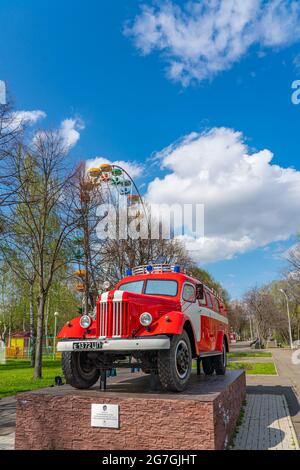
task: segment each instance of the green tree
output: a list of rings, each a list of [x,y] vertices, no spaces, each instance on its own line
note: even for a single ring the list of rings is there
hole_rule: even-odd
[[[18,253],[17,259],[25,260],[29,271],[34,277],[34,284],[36,288],[37,304],[36,339],[34,378],[40,378],[42,374],[42,353],[45,311],[47,298],[56,276],[66,264],[66,255],[68,251],[68,245],[71,234],[74,229],[74,221],[71,215],[72,200],[65,198],[65,192],[69,179],[66,175],[64,163],[66,155],[66,151],[59,136],[53,132],[44,132],[36,135],[33,146],[29,151],[20,146],[11,159],[11,165],[14,169],[12,182],[14,186],[18,204],[10,207],[6,211],[6,219],[5,241],[10,250]],[[16,225],[16,220],[22,222]]]
[[[230,299],[227,291],[220,283],[216,281],[208,271],[193,264],[192,264],[187,270],[190,275],[198,279],[210,288],[215,290],[223,299],[228,308]]]

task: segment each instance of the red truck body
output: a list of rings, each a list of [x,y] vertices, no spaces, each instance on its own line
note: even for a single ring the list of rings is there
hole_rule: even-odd
[[[220,296],[197,280],[184,273],[167,270],[163,265],[161,269],[155,268],[148,272],[146,267],[139,268],[137,274],[128,276],[121,280],[113,289],[98,296],[96,307],[96,317],[90,320],[90,325],[86,328],[81,325],[81,317],[74,318],[63,327],[59,334],[58,350],[64,352],[82,351],[91,347],[91,354],[98,354],[98,359],[103,367],[109,368],[115,363],[118,357],[125,354],[134,357],[137,362],[141,363],[144,370],[155,368],[155,353],[162,355],[171,350],[174,337],[179,338],[184,334],[184,341],[190,343],[191,357],[202,359],[208,363],[210,359],[212,365],[215,356],[225,355],[229,348],[228,320],[226,307]],[[184,352],[178,351],[178,355],[184,356]]]

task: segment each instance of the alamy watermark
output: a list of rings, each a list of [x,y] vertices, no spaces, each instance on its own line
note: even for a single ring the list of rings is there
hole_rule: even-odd
[[[291,100],[294,105],[299,105],[300,103],[300,80],[295,80],[292,84],[292,89],[294,90],[292,94]]]
[[[0,105],[6,105],[6,85],[4,81],[0,80]]]
[[[146,207],[141,203],[128,206],[125,199],[117,204],[108,203],[99,205],[96,211],[96,215],[99,221],[96,227],[96,235],[99,240],[125,240],[129,238],[133,240],[141,239],[145,240],[149,239],[154,240],[162,239],[167,240],[178,238],[184,239],[189,250],[199,249],[198,242],[204,239],[204,204],[150,204]]]

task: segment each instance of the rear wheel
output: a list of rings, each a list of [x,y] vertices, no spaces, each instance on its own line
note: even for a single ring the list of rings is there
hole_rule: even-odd
[[[84,352],[62,352],[62,369],[67,383],[71,385],[72,387],[80,389],[88,389],[96,383],[100,376],[100,372],[88,357],[88,353]]]
[[[214,366],[213,357],[204,357],[202,360],[202,364],[203,370],[205,375],[209,375],[208,376],[213,374],[215,369]]]
[[[222,353],[221,355],[216,356],[213,358],[214,368],[216,372],[217,375],[224,375],[226,371],[227,363],[227,354],[225,342],[223,342]]]
[[[171,339],[170,349],[159,351],[157,361],[159,378],[163,389],[178,392],[183,391],[186,387],[191,375],[192,359],[192,354],[189,336],[185,330],[181,335],[174,335]]]

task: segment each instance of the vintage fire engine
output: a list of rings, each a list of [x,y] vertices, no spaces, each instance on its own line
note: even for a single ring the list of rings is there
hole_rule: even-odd
[[[228,321],[226,308],[222,299],[212,290],[196,279],[189,276],[181,271],[179,266],[158,265],[148,265],[129,270],[128,275],[118,283],[114,289],[99,295],[93,317],[84,315],[67,322],[58,335],[59,341],[57,349],[62,352],[62,365],[64,374],[68,383],[77,388],[89,388],[97,382],[102,371],[112,370],[117,367],[139,367],[146,373],[156,375],[164,389],[175,391],[184,390],[190,378],[193,359],[201,360],[205,375],[224,374],[226,369],[226,354],[229,349]]]

